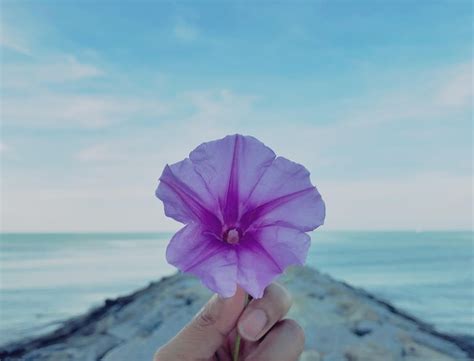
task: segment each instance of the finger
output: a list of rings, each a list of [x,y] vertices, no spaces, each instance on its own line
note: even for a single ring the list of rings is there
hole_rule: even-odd
[[[246,357],[246,361],[259,361],[263,360],[282,361],[297,361],[304,349],[304,343],[305,341],[304,332],[295,320],[286,319],[277,323],[253,352],[252,352]]]
[[[196,360],[208,359],[212,357],[224,341],[227,335],[234,327],[245,305],[245,293],[242,289],[238,288],[236,293],[233,297],[225,299],[215,295],[211,299],[193,319],[190,323],[186,326],[170,341],[155,354],[155,361]]]
[[[283,286],[273,283],[267,287],[262,298],[253,300],[249,304],[238,321],[238,330],[242,337],[249,341],[256,341],[262,337],[273,325],[285,316],[291,306],[292,301],[290,295]]]

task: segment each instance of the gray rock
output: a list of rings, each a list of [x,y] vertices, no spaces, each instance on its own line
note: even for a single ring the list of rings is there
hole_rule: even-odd
[[[431,326],[360,289],[356,289],[307,267],[290,268],[279,280],[293,293],[294,304],[288,316],[297,320],[305,330],[306,338],[305,352],[301,356],[300,361],[441,361],[468,360],[474,357],[474,344],[471,337],[446,335],[438,332]],[[106,301],[104,305],[86,314],[69,320],[54,332],[32,339],[19,341],[0,347],[0,359],[5,361],[20,360],[51,361],[108,361],[151,360],[156,349],[165,343],[185,325],[210,297],[210,293],[193,277],[180,273],[151,284],[147,287],[128,296]]]

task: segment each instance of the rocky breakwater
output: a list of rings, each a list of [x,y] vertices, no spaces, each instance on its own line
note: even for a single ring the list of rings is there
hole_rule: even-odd
[[[288,317],[296,319],[304,328],[306,335],[305,351],[301,357],[301,361],[437,361],[470,360],[474,358],[474,345],[471,338],[443,334],[436,331],[429,325],[397,309],[391,305],[362,290],[337,281],[309,267],[290,268],[279,280],[292,292],[295,301]],[[85,314],[66,321],[60,328],[49,334],[33,339],[19,341],[0,347],[0,359],[4,361],[20,360],[57,361],[132,361],[151,360],[156,349],[174,335],[202,306],[211,295],[195,278],[180,273],[153,283],[147,287],[132,294],[112,300],[107,300],[104,305]]]

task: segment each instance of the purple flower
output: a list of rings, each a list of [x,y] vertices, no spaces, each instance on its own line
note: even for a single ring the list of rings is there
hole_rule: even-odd
[[[325,206],[320,194],[312,184],[306,168],[283,157],[277,157],[273,151],[253,136],[231,135],[221,139],[202,144],[190,153],[189,158],[164,168],[155,196],[163,201],[166,215],[186,225],[174,235],[167,248],[166,255],[168,262],[185,272],[198,276],[207,287],[225,297],[233,296],[238,284],[256,299],[262,297],[265,287],[290,264],[304,264],[310,244],[310,237],[306,232],[311,231],[323,224],[325,216]]]

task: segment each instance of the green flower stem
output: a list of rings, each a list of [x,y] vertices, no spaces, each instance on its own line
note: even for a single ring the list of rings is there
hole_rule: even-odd
[[[239,359],[240,346],[241,342],[241,337],[237,329],[237,333],[234,345],[233,354],[233,356],[232,360],[234,361],[238,361]],[[246,294],[245,299],[245,303],[244,308],[247,306],[250,300],[249,296],[250,295]]]

